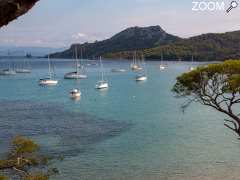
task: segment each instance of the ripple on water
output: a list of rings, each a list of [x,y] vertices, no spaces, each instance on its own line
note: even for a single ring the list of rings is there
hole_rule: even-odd
[[[88,149],[93,144],[104,140],[111,137],[117,136],[131,127],[131,124],[126,123],[113,120],[102,119],[86,114],[67,111],[60,105],[44,103],[39,103],[28,101],[0,101],[0,138],[2,142],[2,146],[6,146],[8,141],[13,137],[20,134],[26,136],[33,137],[45,148],[42,148],[52,154],[59,153],[65,156],[74,156]]]

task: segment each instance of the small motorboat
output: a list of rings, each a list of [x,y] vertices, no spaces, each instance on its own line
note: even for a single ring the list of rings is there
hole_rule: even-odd
[[[72,90],[71,90],[69,94],[71,98],[75,98],[73,99],[78,98],[81,96],[81,91],[78,89],[74,89]]]

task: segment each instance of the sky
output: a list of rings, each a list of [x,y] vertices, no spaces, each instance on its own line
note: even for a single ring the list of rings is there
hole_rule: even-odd
[[[109,38],[115,34],[129,27],[136,26],[144,27],[146,26],[159,25],[167,32],[185,38],[205,33],[217,33],[238,30],[240,30],[240,0],[238,8],[234,9],[228,14],[224,11],[192,11],[193,5],[192,0],[41,0],[28,13],[0,29],[0,46],[17,46],[40,47],[67,47],[74,43],[92,42]],[[208,2],[213,1],[214,3],[222,1],[214,0],[193,0],[197,2],[203,1]],[[232,0],[223,0],[227,7]]]

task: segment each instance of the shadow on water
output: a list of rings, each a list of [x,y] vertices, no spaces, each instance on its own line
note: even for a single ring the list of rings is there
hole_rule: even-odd
[[[60,154],[64,156],[74,156],[89,149],[94,144],[109,138],[117,136],[131,128],[132,124],[129,124],[113,120],[102,119],[86,114],[66,111],[62,106],[54,104],[34,103],[30,101],[0,101],[0,138],[3,145],[7,146],[7,142],[13,137],[20,134],[26,136],[36,138],[38,142],[42,145],[44,150],[51,154]]]

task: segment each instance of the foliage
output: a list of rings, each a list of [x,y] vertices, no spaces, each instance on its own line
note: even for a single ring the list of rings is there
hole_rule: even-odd
[[[36,143],[29,139],[19,136],[18,136],[14,138],[12,142],[13,146],[13,153],[16,154],[33,153],[39,150],[39,146]]]
[[[4,176],[0,175],[0,180],[8,180],[8,178]]]
[[[178,97],[191,97],[191,100],[187,104],[187,105],[191,102],[199,102],[204,105],[210,106],[226,115],[232,119],[225,121],[231,123],[233,127],[226,123],[225,126],[232,130],[240,136],[240,116],[239,112],[240,96],[240,60],[228,60],[223,63],[219,64],[211,64],[207,66],[196,68],[198,69],[183,74],[177,78],[177,81],[172,90],[177,94]]]
[[[162,54],[165,60],[180,60],[191,61],[193,55],[194,56],[194,60],[199,61],[222,61],[226,59],[236,59],[240,58],[240,49],[239,45],[240,37],[240,31],[234,31],[236,32],[231,32],[220,34],[205,34],[186,39],[179,39],[176,41],[168,43],[164,45],[158,45],[152,48],[144,48],[144,55],[146,59],[157,60],[161,59]],[[105,57],[110,58],[119,58],[119,57],[131,59],[133,54],[130,49],[128,51],[110,52],[106,53]]]
[[[48,176],[40,173],[36,174],[34,174],[28,175],[24,177],[24,180],[47,180],[50,178]]]
[[[94,43],[74,44],[67,50],[63,52],[52,54],[51,57],[56,58],[74,58],[74,54],[76,49],[78,50],[78,54],[85,58],[95,58],[99,56],[104,56],[109,53],[113,53],[126,51],[130,51],[141,50],[155,47],[159,45],[165,45],[176,41],[181,39],[173,35],[167,33],[159,26],[152,26],[150,27],[134,27],[128,28],[121,32],[106,40],[100,41]]]
[[[28,171],[33,167],[35,167],[47,165],[49,159],[47,156],[39,154],[39,149],[40,149],[39,145],[30,139],[20,136],[16,136],[12,141],[12,147],[7,158],[2,160],[0,160],[0,170],[11,169],[15,170],[19,175],[21,177],[27,180],[43,180],[48,179],[48,174],[44,174],[40,173],[36,174],[29,174]],[[48,171],[52,174],[51,175],[55,173],[53,172],[58,172],[58,170],[54,170],[56,171]]]

